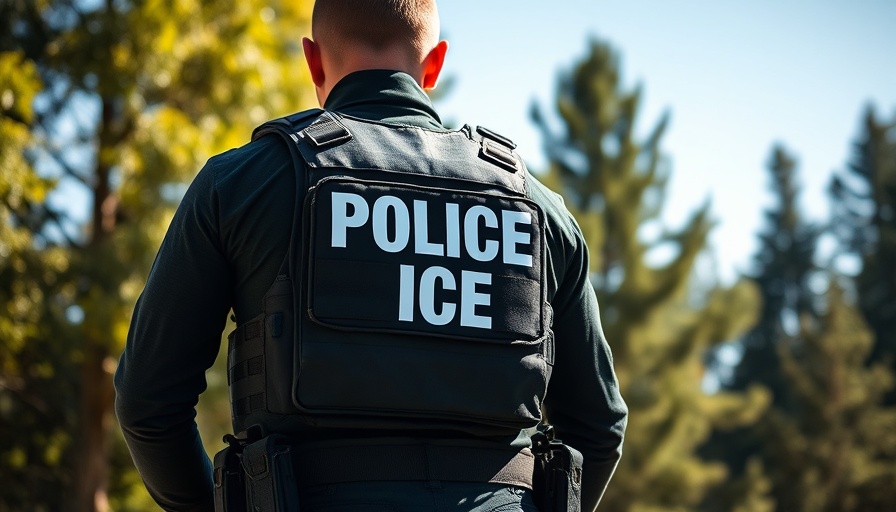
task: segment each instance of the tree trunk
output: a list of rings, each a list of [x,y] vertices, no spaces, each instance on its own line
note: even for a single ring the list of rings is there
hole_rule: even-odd
[[[77,497],[76,510],[80,512],[104,512],[109,510],[107,498],[108,464],[108,440],[111,421],[113,394],[110,375],[106,368],[108,355],[101,344],[95,344],[85,349],[82,363],[79,454],[75,474]]]
[[[78,444],[79,457],[75,464],[76,472],[74,476],[77,494],[76,511],[81,512],[104,512],[109,510],[107,491],[109,458],[109,437],[114,398],[112,379],[113,367],[108,340],[102,338],[103,334],[108,332],[110,326],[101,324],[109,318],[86,318],[83,326],[84,342],[81,377],[80,410],[80,426]],[[102,273],[109,271],[96,263],[103,261],[104,249],[115,226],[117,204],[110,180],[113,162],[108,161],[109,149],[116,145],[113,127],[115,118],[113,99],[105,98],[102,104],[97,153],[97,164],[94,176],[93,190],[94,194],[91,224],[91,237],[82,255],[84,259],[85,277],[90,281],[89,288],[99,289],[99,293],[105,298],[117,292]],[[94,296],[85,300],[97,300]]]

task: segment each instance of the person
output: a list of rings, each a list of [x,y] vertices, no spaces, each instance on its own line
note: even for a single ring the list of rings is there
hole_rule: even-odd
[[[267,135],[210,159],[190,185],[172,221],[135,308],[126,345],[115,375],[116,413],[135,464],[152,498],[165,510],[212,510],[214,475],[195,422],[195,404],[207,385],[205,373],[215,360],[229,311],[239,327],[231,338],[229,374],[237,432],[256,422],[290,437],[299,446],[295,473],[304,510],[534,510],[531,492],[531,440],[541,420],[548,417],[560,439],[583,453],[582,509],[595,509],[619,461],[627,417],[589,277],[588,251],[580,229],[560,198],[529,174],[509,140],[484,128],[445,129],[425,91],[435,88],[449,45],[440,38],[436,0],[317,0],[312,13],[312,38],[302,42],[321,109],[292,116],[293,140]],[[246,351],[252,337],[267,353]]]

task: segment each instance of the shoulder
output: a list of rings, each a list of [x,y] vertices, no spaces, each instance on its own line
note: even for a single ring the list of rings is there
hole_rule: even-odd
[[[233,181],[238,182],[247,177],[254,177],[258,174],[292,162],[290,152],[284,141],[275,136],[265,136],[241,146],[217,155],[211,158],[206,165],[208,172],[212,173],[216,182],[221,186],[226,186]]]
[[[197,193],[210,195],[220,215],[225,217],[231,214],[238,214],[244,207],[256,202],[265,197],[280,196],[285,188],[291,195],[294,189],[292,156],[285,142],[277,136],[265,136],[244,145],[216,155],[209,159],[204,168],[200,171],[191,187],[197,187]]]
[[[295,191],[294,167],[290,150],[283,140],[276,136],[266,136],[242,146],[211,157],[190,186],[180,208],[194,211],[192,217],[201,218],[216,232],[223,245],[227,245],[226,240],[245,238],[242,233],[250,233],[262,226],[279,224],[272,220],[283,216],[282,211],[292,211]]]
[[[278,131],[288,132],[292,133],[306,126],[316,119],[323,111],[319,109],[310,109],[287,116],[271,120],[259,126],[253,131],[252,140],[241,147],[232,149],[211,158],[207,165],[214,178],[217,185],[225,189],[234,188],[245,190],[246,185],[263,184],[269,178],[282,174],[291,174],[293,156],[284,137],[278,135]]]
[[[573,242],[581,238],[581,231],[575,219],[566,206],[563,197],[549,188],[540,181],[530,172],[526,175],[528,195],[543,209],[549,229],[557,230],[562,237],[568,241]]]

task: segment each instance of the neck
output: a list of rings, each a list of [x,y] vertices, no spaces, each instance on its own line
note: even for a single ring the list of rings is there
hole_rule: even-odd
[[[354,45],[345,49],[338,58],[325,59],[327,66],[325,83],[318,90],[318,96],[323,104],[334,86],[346,76],[357,71],[380,69],[403,72],[411,76],[422,87],[423,72],[421,63],[411,58],[405,48],[396,46],[386,49],[373,49],[358,45]]]

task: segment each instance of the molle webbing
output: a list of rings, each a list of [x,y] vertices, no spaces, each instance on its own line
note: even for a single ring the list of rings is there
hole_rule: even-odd
[[[265,407],[264,393],[265,389],[264,374],[264,317],[257,317],[229,334],[228,370],[227,374],[232,404],[232,414],[236,417],[240,417]]]

